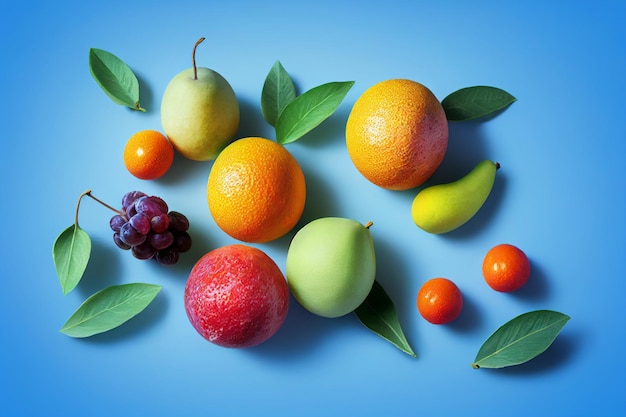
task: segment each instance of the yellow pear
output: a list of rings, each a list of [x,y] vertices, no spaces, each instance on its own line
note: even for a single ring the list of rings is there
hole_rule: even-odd
[[[240,116],[239,106],[234,90],[224,77],[209,68],[197,67],[195,61],[195,52],[197,47],[205,38],[200,38],[193,47],[192,60],[193,66],[177,74],[168,84],[162,98],[161,107],[161,121],[163,129],[176,150],[185,157],[193,160],[202,161],[215,159],[218,153],[234,139],[239,126]]]

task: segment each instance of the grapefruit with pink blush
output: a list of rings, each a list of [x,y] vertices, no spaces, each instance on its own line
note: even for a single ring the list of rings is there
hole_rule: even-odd
[[[192,325],[198,333],[210,342],[223,347],[244,348],[257,345],[265,341],[275,334],[284,322],[288,311],[289,295],[288,285],[281,271],[274,261],[264,252],[259,249],[241,244],[233,244],[212,250],[199,259],[190,273],[184,292],[184,303],[187,315]]]

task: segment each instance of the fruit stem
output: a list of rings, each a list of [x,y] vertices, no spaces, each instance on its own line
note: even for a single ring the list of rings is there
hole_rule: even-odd
[[[501,167],[499,162],[495,162],[496,170],[500,169],[500,167]]]
[[[196,50],[197,46],[205,40],[204,36],[203,38],[202,36],[195,44],[193,48],[192,55],[192,64],[194,72],[194,80],[197,80],[197,69],[195,57]]]
[[[373,226],[374,223],[371,221],[369,221],[365,226],[365,228],[369,229],[372,225]]]
[[[87,190],[80,195],[77,202],[75,212],[75,218],[74,223],[77,228],[79,227],[78,216],[80,204],[83,197],[91,192],[91,190]]]
[[[97,198],[91,194],[91,190],[87,190],[83,195],[87,195],[88,196],[102,205],[120,215],[124,215],[123,214],[120,210],[118,210],[102,201]]]

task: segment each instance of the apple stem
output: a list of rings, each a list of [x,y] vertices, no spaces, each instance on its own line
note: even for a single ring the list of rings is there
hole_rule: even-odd
[[[374,223],[371,221],[369,221],[365,226],[365,228],[369,229],[372,225],[373,226]]]
[[[500,167],[501,167],[499,162],[495,162],[496,170],[500,169]]]
[[[192,64],[194,72],[194,80],[197,80],[197,69],[195,57],[196,50],[197,46],[205,40],[204,36],[203,38],[202,36],[195,44],[193,48],[192,55]]]

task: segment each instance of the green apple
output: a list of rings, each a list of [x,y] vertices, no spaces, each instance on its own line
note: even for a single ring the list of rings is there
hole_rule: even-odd
[[[195,54],[196,48],[205,38],[201,38],[194,46],[192,57],[193,66],[177,74],[168,84],[162,98],[161,107],[161,122],[164,131],[177,151],[184,156],[192,160],[203,161],[215,159],[218,153],[235,138],[239,126],[240,114],[238,102],[233,89],[224,77],[209,68],[197,67],[195,61]]]
[[[369,228],[371,223],[365,226],[355,220],[335,217],[327,217],[314,220],[299,230],[294,237],[288,250],[286,265],[286,275],[291,292],[299,303],[310,312],[328,318],[340,317],[353,311],[366,299],[374,283],[376,268],[374,246]]]

